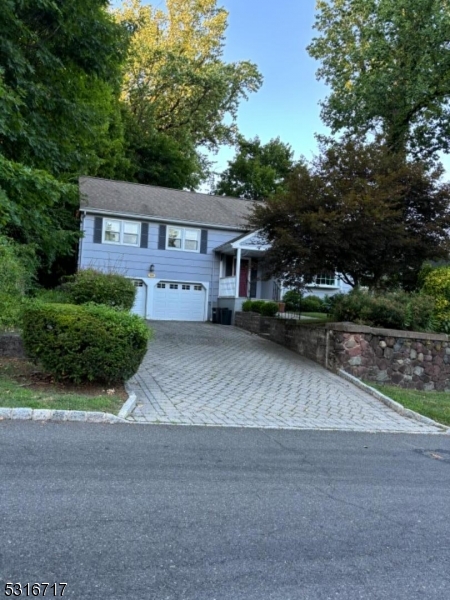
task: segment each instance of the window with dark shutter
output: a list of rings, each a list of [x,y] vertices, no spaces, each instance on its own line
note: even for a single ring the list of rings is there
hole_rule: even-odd
[[[102,237],[103,219],[100,217],[95,217],[94,222],[94,231],[93,242],[96,243],[101,244],[102,242]]]
[[[148,223],[142,223],[141,226],[141,234],[140,247],[143,248],[148,248],[148,241],[149,227]]]
[[[205,254],[207,254],[208,234],[208,230],[201,230],[201,236],[200,253]]]
[[[166,248],[166,226],[164,225],[160,225],[159,228],[158,249],[163,250],[167,249]]]

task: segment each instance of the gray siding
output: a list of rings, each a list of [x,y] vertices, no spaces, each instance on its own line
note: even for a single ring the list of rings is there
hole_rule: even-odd
[[[237,232],[217,229],[208,229],[208,237],[207,254],[170,250],[158,250],[159,223],[149,222],[148,241],[148,248],[144,248],[110,244],[103,244],[94,243],[94,216],[87,214],[84,219],[84,237],[80,246],[79,267],[84,268],[92,267],[101,270],[113,270],[129,277],[144,278],[148,276],[149,268],[152,263],[155,267],[154,274],[157,279],[171,279],[209,284],[210,294],[208,299],[209,303],[217,302],[220,260],[212,251],[217,247],[236,237]]]

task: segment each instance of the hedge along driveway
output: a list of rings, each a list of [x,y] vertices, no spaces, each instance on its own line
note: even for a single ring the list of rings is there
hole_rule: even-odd
[[[441,429],[423,424],[400,415],[372,396],[316,364],[281,346],[233,327],[198,323],[159,322],[151,322],[155,332],[155,338],[138,372],[129,382],[130,388],[136,392],[139,405],[131,416],[136,422],[246,427],[312,429],[331,429],[349,431],[379,431],[418,433],[439,433]]]

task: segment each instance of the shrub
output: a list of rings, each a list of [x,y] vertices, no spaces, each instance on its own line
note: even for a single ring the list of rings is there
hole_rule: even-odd
[[[70,296],[67,291],[60,287],[52,289],[41,289],[36,293],[36,297],[40,302],[45,303],[70,304],[71,300]]]
[[[266,302],[263,300],[255,300],[251,301],[251,309],[250,307],[251,312],[253,312],[261,314],[262,308]]]
[[[274,317],[278,312],[279,311],[279,307],[277,302],[270,301],[268,302],[264,302],[262,306],[260,311],[261,315],[270,317]]]
[[[294,311],[296,312],[300,311],[301,307],[301,303],[302,297],[301,293],[295,290],[290,290],[283,295],[283,301],[285,304],[285,311],[290,312]]]
[[[111,383],[128,379],[136,372],[146,352],[150,332],[143,320],[138,316],[104,306],[96,305],[45,304],[40,302],[28,302],[23,309],[23,339],[26,352],[31,359],[41,363],[43,367],[57,379],[67,379],[77,383],[85,381],[96,381]]]
[[[302,298],[300,303],[300,307],[301,311],[306,312],[322,312],[323,306],[323,301],[319,297],[311,295],[312,296],[307,296]]]
[[[357,288],[348,294],[340,296],[336,299],[332,314],[334,319],[341,321],[350,321],[371,326],[397,329],[418,330],[432,330],[434,303],[434,299],[429,296],[400,291],[381,294],[371,294]]]
[[[127,310],[131,310],[134,302],[136,290],[132,281],[124,276],[114,273],[105,273],[92,269],[84,269],[79,271],[76,275],[69,277],[62,287],[74,304],[84,304],[89,303],[102,304]]]
[[[242,311],[245,312],[251,312],[252,310],[253,301],[249,299],[245,301],[244,301],[242,305]]]
[[[29,263],[28,266],[21,253],[23,249],[20,248],[7,238],[0,236],[0,329],[12,329],[17,328],[20,324],[20,308],[23,297],[30,287],[34,275]]]
[[[433,296],[435,300],[434,320],[436,330],[448,333],[450,329],[450,267],[446,266],[434,268],[428,265],[421,271],[422,289],[423,293]]]

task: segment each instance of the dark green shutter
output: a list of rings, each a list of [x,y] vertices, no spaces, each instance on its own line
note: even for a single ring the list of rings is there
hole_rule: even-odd
[[[167,249],[166,248],[166,229],[167,229],[165,225],[160,225],[159,228],[158,249],[163,250]]]
[[[147,223],[141,223],[141,234],[140,247],[143,248],[148,248],[148,244],[149,224]]]
[[[201,230],[201,236],[200,253],[205,254],[207,254],[208,233],[208,231],[206,230]]]
[[[100,217],[95,217],[94,222],[94,233],[93,242],[101,244],[102,242],[102,235],[103,219]]]

